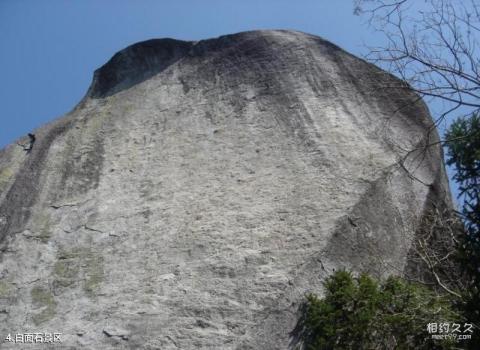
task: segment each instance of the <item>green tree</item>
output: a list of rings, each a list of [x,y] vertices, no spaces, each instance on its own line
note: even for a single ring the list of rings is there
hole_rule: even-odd
[[[428,323],[438,323],[459,321],[459,316],[452,310],[448,297],[439,295],[422,285],[407,282],[399,277],[390,277],[381,283],[365,274],[356,278],[348,271],[338,271],[325,280],[325,298],[320,298],[313,294],[308,295],[303,317],[301,323],[303,342],[308,350],[337,349],[454,349],[456,344],[450,340],[433,340],[427,329]]]
[[[468,118],[459,118],[452,124],[446,134],[447,144],[447,164],[455,166],[455,172],[453,179],[458,183],[460,191],[459,197],[463,200],[462,209],[466,224],[470,234],[474,236],[480,232],[480,133],[480,115],[476,114]]]
[[[476,324],[476,333],[471,343],[472,348],[480,349],[480,339],[479,328],[480,322],[480,117],[477,113],[468,118],[459,118],[451,125],[446,135],[446,139],[450,140],[447,144],[447,164],[455,167],[454,181],[459,185],[459,198],[461,202],[466,234],[462,236],[459,246],[459,258],[470,285],[464,291],[462,307],[467,320]]]

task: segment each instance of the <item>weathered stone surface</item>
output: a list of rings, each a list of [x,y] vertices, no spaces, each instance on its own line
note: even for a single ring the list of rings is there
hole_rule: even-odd
[[[135,44],[114,56],[105,66],[97,70],[87,96],[67,115],[35,131],[37,141],[29,155],[14,144],[0,152],[0,334],[32,332],[61,332],[63,349],[286,349],[295,345],[289,333],[295,328],[298,305],[307,291],[321,291],[321,280],[334,269],[346,267],[382,275],[404,271],[411,240],[423,212],[435,201],[450,201],[440,147],[430,147],[425,153],[413,152],[404,164],[413,176],[397,163],[406,151],[423,143],[432,121],[424,104],[408,89],[387,89],[398,80],[319,37],[291,31],[255,31],[193,43],[164,39]],[[2,349],[19,348],[16,344],[2,343]],[[439,138],[432,130],[428,143]],[[28,345],[32,350],[43,346]]]

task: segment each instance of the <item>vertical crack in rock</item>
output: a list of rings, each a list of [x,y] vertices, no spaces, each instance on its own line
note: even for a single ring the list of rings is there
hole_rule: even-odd
[[[31,215],[30,210],[41,190],[40,185],[40,180],[49,151],[52,144],[55,140],[69,129],[72,123],[71,119],[61,119],[51,124],[48,129],[40,131],[37,135],[37,140],[33,149],[30,153],[26,154],[22,165],[16,175],[13,183],[4,199],[0,204],[0,244],[2,244],[2,250],[7,247],[3,245],[8,234],[22,231],[25,224]]]
[[[98,185],[102,169],[104,154],[104,140],[106,136],[104,129],[109,122],[111,115],[106,107],[100,107],[86,117],[75,122],[75,128],[71,129],[64,139],[65,141],[63,152],[65,152],[61,158],[63,169],[57,191],[53,197],[56,201],[86,193],[89,189],[95,189]]]

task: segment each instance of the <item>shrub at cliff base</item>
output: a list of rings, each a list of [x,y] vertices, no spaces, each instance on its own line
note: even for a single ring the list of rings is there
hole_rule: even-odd
[[[460,322],[460,318],[452,309],[448,300],[421,285],[409,283],[399,277],[390,277],[381,283],[364,274],[355,279],[348,271],[338,271],[325,280],[325,298],[319,298],[313,294],[308,295],[301,324],[303,342],[308,350],[332,349],[452,349],[459,345],[452,340],[435,340],[427,331],[428,324],[452,323],[456,321]]]

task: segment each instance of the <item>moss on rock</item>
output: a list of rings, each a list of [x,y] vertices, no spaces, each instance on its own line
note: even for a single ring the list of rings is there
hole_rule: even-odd
[[[100,286],[104,279],[103,258],[100,254],[88,248],[79,247],[60,251],[58,254],[58,259],[54,266],[54,273],[55,283],[57,286],[66,287],[70,286],[77,281],[83,281],[83,289],[89,297],[94,297],[97,293]]]
[[[4,281],[0,281],[0,299],[6,299],[12,296],[13,291],[13,287],[10,282]]]
[[[31,291],[32,302],[35,308],[41,309],[39,313],[34,314],[32,318],[35,325],[39,325],[51,319],[55,316],[56,312],[56,307],[57,305],[53,295],[50,291],[44,288],[40,287],[34,287]]]

